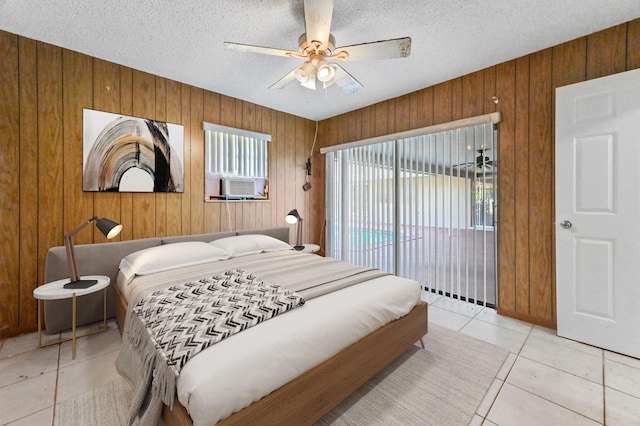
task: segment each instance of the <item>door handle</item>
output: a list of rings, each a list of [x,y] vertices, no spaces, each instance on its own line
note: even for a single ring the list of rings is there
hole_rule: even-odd
[[[572,223],[570,221],[566,220],[565,220],[560,223],[560,226],[565,229],[569,229],[572,228]]]

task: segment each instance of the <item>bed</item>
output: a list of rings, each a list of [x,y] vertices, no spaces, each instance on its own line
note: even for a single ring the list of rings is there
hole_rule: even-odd
[[[311,297],[302,309],[294,310],[258,325],[221,342],[189,361],[179,378],[176,399],[171,410],[167,405],[163,410],[164,424],[210,424],[220,420],[220,424],[310,424],[318,419],[427,333],[427,305],[418,300],[398,302],[405,307],[390,308],[393,319],[387,317],[377,318],[361,329],[360,322],[371,321],[358,319],[346,329],[357,329],[356,334],[322,341],[338,340],[342,341],[315,358],[306,353],[298,357],[291,355],[297,346],[282,347],[288,362],[279,362],[276,355],[268,355],[260,345],[271,346],[262,340],[268,330],[287,330],[287,334],[297,334],[293,331],[307,311],[324,312],[331,310],[332,316],[322,319],[322,324],[331,322],[341,303],[351,306],[354,302],[365,313],[371,305],[386,304],[392,294],[386,293],[390,280],[410,286],[407,280],[391,276],[371,278],[323,296]],[[268,387],[258,390],[258,397],[240,392],[246,400],[238,407],[224,407],[231,413],[209,417],[197,411],[207,411],[207,406],[194,405],[193,400],[203,399],[194,395],[185,377],[200,378],[202,370],[224,369],[221,359],[205,357],[207,351],[217,351],[217,356],[225,352],[233,354],[244,353],[258,355],[261,367],[247,368],[246,377],[261,379],[265,372],[291,369],[278,379],[281,383],[272,389]],[[259,265],[274,264],[283,265],[290,259],[295,262],[306,262],[319,257],[287,250],[255,253],[216,261],[214,269],[219,270],[247,265],[265,280],[278,276],[279,272],[270,271]],[[146,290],[137,295],[126,288],[129,278],[115,271],[113,307],[120,329],[124,329],[128,304],[127,300],[138,300]],[[192,241],[212,241],[229,237],[229,233],[162,238],[159,245]],[[173,271],[173,280],[198,276],[209,271],[209,264],[186,265]],[[261,231],[241,231],[245,236],[259,233],[272,236],[283,241],[288,241],[288,228],[275,228]],[[136,278],[153,282],[156,275],[168,273],[164,271]],[[102,274],[113,276],[112,264]],[[313,346],[320,351],[331,345],[323,345]],[[129,254],[119,250],[117,257],[125,257]],[[323,332],[332,334],[331,327],[341,328],[335,324]],[[228,403],[234,405],[239,398],[233,397]],[[77,246],[78,255],[82,252],[82,246]],[[229,381],[249,381],[235,378]],[[264,365],[279,366],[265,369]],[[375,292],[380,292],[376,302]],[[351,299],[342,297],[348,293]],[[94,270],[85,273],[100,273]],[[248,346],[257,350],[247,350]]]

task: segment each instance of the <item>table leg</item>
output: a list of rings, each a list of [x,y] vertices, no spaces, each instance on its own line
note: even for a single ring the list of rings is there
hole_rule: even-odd
[[[75,360],[76,352],[76,294],[74,291],[72,298],[72,359]]]
[[[38,347],[40,348],[42,347],[41,342],[42,342],[41,337],[42,330],[41,323],[41,302],[39,298],[38,300],[38,308],[37,306],[38,312]]]
[[[107,287],[105,287],[103,294],[103,312],[104,318],[103,327],[105,331],[107,328]]]

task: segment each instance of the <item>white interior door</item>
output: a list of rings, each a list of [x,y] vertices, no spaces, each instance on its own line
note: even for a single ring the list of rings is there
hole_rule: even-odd
[[[556,94],[556,262],[558,335],[631,356],[640,358],[640,69],[558,88]]]

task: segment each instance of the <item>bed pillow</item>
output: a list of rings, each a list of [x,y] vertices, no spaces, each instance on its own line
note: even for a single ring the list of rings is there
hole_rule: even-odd
[[[292,248],[289,244],[270,236],[259,234],[248,234],[223,238],[212,241],[209,244],[224,250],[230,253],[232,257],[236,257],[265,252],[270,252],[284,250],[291,250]]]
[[[231,257],[230,253],[222,249],[203,242],[188,242],[174,243],[147,248],[130,254],[121,260],[119,267],[128,284],[136,275],[145,275],[186,266],[194,265],[208,262],[227,259]]]

